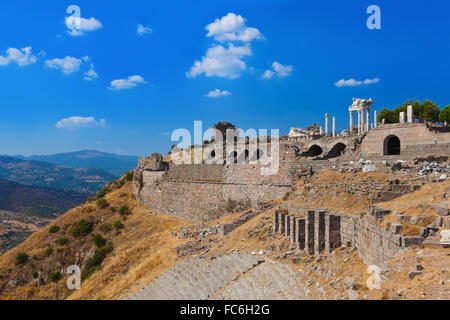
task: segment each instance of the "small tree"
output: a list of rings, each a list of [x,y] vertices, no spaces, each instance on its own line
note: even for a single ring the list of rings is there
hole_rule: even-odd
[[[49,232],[50,233],[55,233],[59,231],[60,229],[61,228],[57,225],[54,225],[50,227]]]
[[[101,236],[103,235],[97,234],[93,236],[93,241],[95,245],[99,248],[103,247],[106,243],[106,239],[105,239]]]
[[[107,208],[109,205],[109,204],[106,199],[102,198],[101,198],[97,200],[97,207],[101,209]]]
[[[444,121],[450,122],[450,105],[448,105],[440,111],[439,116],[439,121],[442,122],[446,122]]]
[[[29,260],[29,256],[26,253],[20,252],[16,255],[15,262],[16,260],[16,264],[21,264],[25,263]]]

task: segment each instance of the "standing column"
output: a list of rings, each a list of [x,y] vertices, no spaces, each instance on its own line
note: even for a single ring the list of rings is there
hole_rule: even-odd
[[[332,134],[334,138],[336,135],[336,119],[333,115],[333,121],[332,126],[333,124],[332,129]]]
[[[369,131],[370,129],[370,108],[366,109],[366,131]]]
[[[377,128],[377,112],[375,109],[374,114],[374,128]]]
[[[349,111],[349,117],[350,121],[349,126],[350,126],[349,128],[349,132],[352,133],[353,131],[353,111]]]
[[[365,110],[363,108],[361,111],[361,125],[362,133],[366,132],[365,131],[365,113],[364,115]]]
[[[274,217],[273,226],[273,232],[275,233],[279,231],[279,211],[277,210],[275,210],[274,213],[273,219]]]
[[[408,123],[412,123],[413,121],[413,107],[412,105],[408,105],[407,108],[407,121]]]
[[[358,113],[358,134],[361,134],[361,111],[359,108]]]
[[[314,222],[315,212],[313,211],[308,211],[306,215],[305,222],[305,249],[306,253],[313,254],[314,252]]]
[[[329,133],[329,116],[327,112],[325,115],[325,135],[328,135]]]
[[[398,122],[402,123],[405,123],[405,111],[404,113],[403,111],[399,113],[399,119],[400,121]]]

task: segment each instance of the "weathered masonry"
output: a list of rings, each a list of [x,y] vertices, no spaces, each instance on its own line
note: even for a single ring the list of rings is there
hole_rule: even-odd
[[[140,159],[135,174],[133,192],[137,199],[149,207],[162,213],[194,221],[205,221],[217,218],[224,214],[233,206],[245,209],[253,207],[258,203],[282,198],[293,186],[293,177],[290,173],[290,165],[293,160],[294,153],[292,149],[287,149],[280,160],[280,167],[277,174],[268,176],[261,175],[262,164],[251,164],[247,163],[237,164],[196,164],[169,165],[162,161],[162,157],[156,154],[151,157],[144,157]]]
[[[420,244],[424,239],[418,236],[405,236],[398,234],[398,230],[392,230],[390,225],[386,228],[379,228],[376,224],[377,218],[376,213],[372,212],[367,213],[361,217],[350,216],[345,214],[305,209],[303,212],[296,212],[296,214],[291,214],[281,213],[276,209],[273,214],[274,226],[273,232],[286,235],[289,240],[300,249],[310,254],[329,253],[334,249],[343,246],[356,248],[361,259],[367,264],[383,265],[388,259],[410,244]],[[289,220],[291,228],[290,234],[287,233],[287,224]],[[292,222],[295,227],[292,228]]]

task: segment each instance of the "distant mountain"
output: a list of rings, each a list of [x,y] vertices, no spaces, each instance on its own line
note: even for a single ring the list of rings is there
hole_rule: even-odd
[[[101,152],[93,150],[83,150],[81,151],[48,155],[35,155],[27,157],[23,156],[13,156],[26,160],[34,160],[43,161],[60,165],[67,166],[74,168],[85,168],[87,167],[103,169],[118,178],[122,176],[126,172],[132,170],[137,166],[138,156],[126,156]]]
[[[13,182],[0,179],[0,212],[1,210],[48,218],[54,218],[67,211],[67,210],[82,204],[80,203],[88,197],[82,194],[44,187],[30,186],[20,184]]]
[[[47,187],[84,194],[94,194],[109,182],[116,179],[116,177],[102,169],[90,168],[73,168],[40,161],[19,159],[7,156],[0,156],[0,179],[12,181],[25,185],[33,185],[43,187]]]

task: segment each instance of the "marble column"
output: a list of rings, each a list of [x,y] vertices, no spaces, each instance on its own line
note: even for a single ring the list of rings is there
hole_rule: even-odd
[[[349,127],[349,132],[352,133],[353,131],[353,111],[349,111],[349,122],[350,120]]]
[[[370,129],[370,108],[366,109],[366,131],[369,131]]]
[[[336,119],[333,115],[332,130],[332,134],[334,138],[336,135]]]
[[[327,112],[325,115],[325,135],[328,135],[329,133],[329,116]]]
[[[377,128],[377,112],[375,109],[374,114],[374,128]]]

